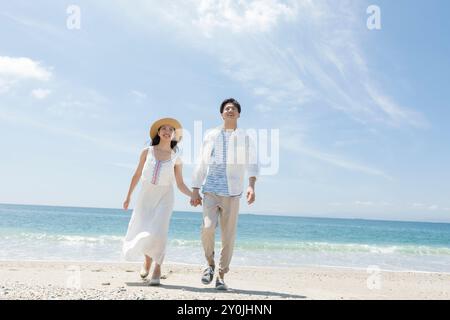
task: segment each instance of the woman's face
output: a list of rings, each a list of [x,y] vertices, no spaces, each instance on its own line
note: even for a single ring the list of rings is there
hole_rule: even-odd
[[[161,140],[166,140],[171,141],[173,138],[175,134],[175,128],[172,127],[168,125],[162,125],[164,126],[160,127],[158,134]]]

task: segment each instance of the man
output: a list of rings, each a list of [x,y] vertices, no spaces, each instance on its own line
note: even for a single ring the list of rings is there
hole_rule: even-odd
[[[238,217],[239,205],[240,198],[243,192],[243,183],[246,170],[250,179],[246,192],[247,201],[250,206],[255,200],[255,184],[259,169],[255,145],[246,132],[238,128],[237,124],[241,111],[241,107],[237,100],[229,98],[223,101],[220,107],[220,111],[223,121],[223,125],[213,129],[207,133],[204,139],[200,156],[193,173],[193,194],[191,198],[191,205],[196,206],[202,203],[200,192],[201,187],[204,195],[203,204],[203,220],[201,238],[205,256],[208,266],[204,271],[202,277],[202,283],[207,285],[213,280],[215,269],[214,250],[216,226],[220,221],[222,249],[220,253],[219,270],[215,286],[219,290],[228,290],[223,278],[229,269],[234,247]]]

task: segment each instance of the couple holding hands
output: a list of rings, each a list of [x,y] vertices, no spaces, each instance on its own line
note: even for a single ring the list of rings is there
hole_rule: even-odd
[[[203,209],[203,221],[201,231],[201,240],[207,264],[200,281],[206,285],[211,283],[214,277],[215,269],[214,251],[216,226],[220,223],[222,245],[220,256],[218,273],[214,287],[219,290],[228,290],[224,281],[225,275],[229,270],[235,241],[240,199],[243,193],[244,177],[247,170],[249,179],[246,195],[248,205],[255,201],[255,184],[259,171],[255,145],[246,132],[236,125],[241,112],[241,105],[234,99],[227,99],[220,105],[220,111],[224,124],[209,131],[204,138],[200,155],[194,169],[192,180],[192,191],[185,185],[182,174],[182,164],[178,144],[182,136],[182,126],[177,120],[170,118],[161,119],[152,124],[150,131],[151,146],[142,151],[138,166],[133,176],[123,208],[127,211],[131,196],[140,180],[142,184],[128,227],[122,250],[123,257],[129,261],[138,256],[144,256],[145,260],[140,272],[141,278],[147,278],[153,261],[155,264],[149,285],[160,285],[161,267],[165,255],[170,219],[173,211],[174,199],[174,185],[175,181],[179,190],[190,198],[190,204],[195,207],[201,205]],[[203,199],[200,194],[200,188],[203,194]]]

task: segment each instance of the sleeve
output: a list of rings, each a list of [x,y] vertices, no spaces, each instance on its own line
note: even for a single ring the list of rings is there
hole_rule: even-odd
[[[255,141],[248,135],[247,134],[246,143],[247,141],[246,146],[248,157],[247,156],[248,162],[246,165],[247,172],[249,177],[253,177],[257,178],[259,176],[260,172],[260,165],[258,159],[257,151]]]
[[[206,177],[209,158],[208,154],[209,144],[208,140],[209,141],[208,137],[205,137],[201,149],[199,156],[196,161],[196,163],[194,167],[192,178],[192,187],[195,188],[201,188],[202,185]]]
[[[182,160],[182,150],[179,146],[177,152],[176,150],[175,159],[175,165],[181,165],[183,163]]]
[[[152,153],[152,146],[148,146],[148,147],[143,148],[141,152],[141,154],[144,152],[146,152],[146,156],[147,158],[150,156],[148,155]]]

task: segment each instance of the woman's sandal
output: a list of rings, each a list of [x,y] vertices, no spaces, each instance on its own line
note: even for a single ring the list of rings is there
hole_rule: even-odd
[[[145,266],[145,263],[141,268],[140,272],[140,276],[143,280],[144,279],[148,276],[150,269],[149,267],[148,271]]]

